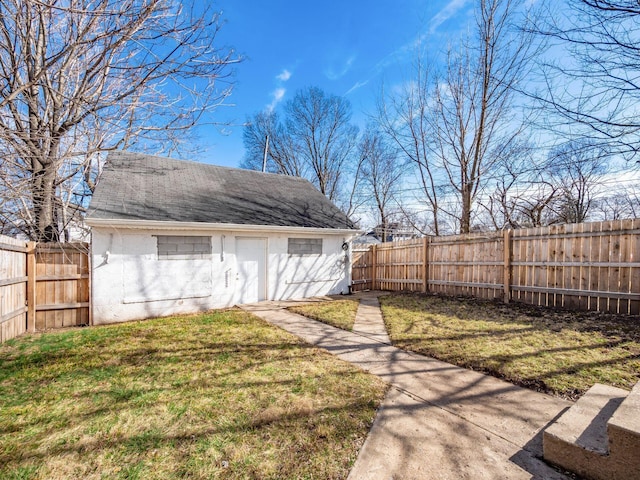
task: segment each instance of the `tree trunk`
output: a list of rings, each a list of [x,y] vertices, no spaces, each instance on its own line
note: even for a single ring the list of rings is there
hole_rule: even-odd
[[[465,234],[470,233],[471,219],[471,189],[469,184],[463,186],[461,193],[462,199],[462,209],[460,223],[460,233]]]
[[[55,185],[56,173],[54,163],[49,163],[44,165],[42,169],[34,173],[34,177],[32,186],[33,190],[32,195],[33,199],[34,219],[37,230],[32,235],[32,240],[40,242],[55,242],[59,241],[59,234],[55,219]]]

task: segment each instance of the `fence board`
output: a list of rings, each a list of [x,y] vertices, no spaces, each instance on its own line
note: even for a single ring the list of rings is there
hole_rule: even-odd
[[[640,219],[531,228],[504,232],[437,237],[380,244],[372,248],[353,250],[353,290],[378,289],[396,291],[428,291],[449,295],[465,295],[483,298],[499,298],[544,306],[557,306],[579,310],[595,310],[627,314],[640,314]]]
[[[35,325],[38,330],[84,325],[89,324],[89,278],[88,245],[83,243],[71,243],[67,244],[39,244],[36,250],[36,296],[37,300]]]
[[[631,268],[625,267],[619,267],[619,289],[624,291],[629,290],[630,286],[631,272]],[[620,259],[629,259],[631,252],[631,236],[625,233],[621,236],[620,247]],[[629,299],[618,299],[618,309],[624,311],[629,311],[630,304]],[[622,230],[629,229],[630,227],[630,220],[622,220]]]
[[[504,257],[502,233],[488,234],[476,234],[460,236],[454,241],[452,237],[430,238],[430,245],[432,266],[428,284],[435,286],[430,290],[449,295],[469,295],[484,298],[493,298],[504,295]]]
[[[376,281],[382,289],[413,291],[420,291],[424,290],[424,272],[423,263],[424,243],[423,239],[418,239],[414,240],[407,240],[390,244],[382,244],[378,246],[376,250],[377,254],[375,261],[376,265]]]
[[[27,274],[26,260],[27,242],[0,235],[0,343],[18,336],[26,332],[27,324],[27,298],[26,294]]]

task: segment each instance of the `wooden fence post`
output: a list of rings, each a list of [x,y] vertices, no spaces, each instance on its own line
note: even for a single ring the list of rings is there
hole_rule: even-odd
[[[36,331],[36,282],[36,250],[37,242],[28,242],[27,247],[28,250],[26,255],[27,265],[27,331],[32,333]]]
[[[429,292],[429,283],[428,285],[429,277],[429,244],[430,238],[427,236],[424,237],[423,260],[423,280],[424,278],[423,292],[425,293]]]
[[[372,281],[371,290],[376,290],[376,286],[377,270],[376,266],[377,262],[377,249],[375,244],[371,246],[372,262]]]
[[[511,278],[512,272],[511,263],[512,251],[511,237],[512,233],[510,229],[508,229],[503,231],[503,240],[504,244],[503,248],[504,256],[503,278],[504,292],[504,303],[509,303],[511,296]]]
[[[87,278],[88,300],[88,320],[89,326],[93,326],[93,294],[92,279],[93,275],[92,268],[92,264],[93,260],[92,253],[93,252],[91,242],[88,246],[87,258],[88,280]],[[349,272],[349,293],[351,293],[352,280],[352,270],[350,267]],[[351,249],[351,255],[353,255],[353,251]]]

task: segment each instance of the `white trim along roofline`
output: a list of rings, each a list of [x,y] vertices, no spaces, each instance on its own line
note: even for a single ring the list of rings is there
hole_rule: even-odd
[[[134,229],[181,230],[200,230],[248,232],[287,233],[296,232],[303,234],[353,235],[354,236],[364,233],[364,230],[308,227],[280,226],[221,223],[188,222],[170,221],[142,220],[116,219],[87,218],[84,222],[91,227],[104,227]]]

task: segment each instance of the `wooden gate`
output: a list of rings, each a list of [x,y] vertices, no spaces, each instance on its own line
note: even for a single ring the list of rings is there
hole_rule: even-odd
[[[18,336],[24,333],[27,327],[27,256],[28,246],[27,242],[0,235],[0,343]]]
[[[88,244],[84,243],[54,244],[40,244],[18,240],[0,235],[0,343],[28,332],[70,326],[91,325],[90,310],[90,276]]]
[[[357,245],[352,251],[352,291],[360,291],[373,289],[373,265],[374,251],[372,247],[365,247]]]
[[[89,267],[88,244],[84,243],[69,243],[67,244],[38,244],[35,250],[35,304],[32,318],[35,318],[34,330],[40,330],[71,326],[90,325],[90,272]]]

